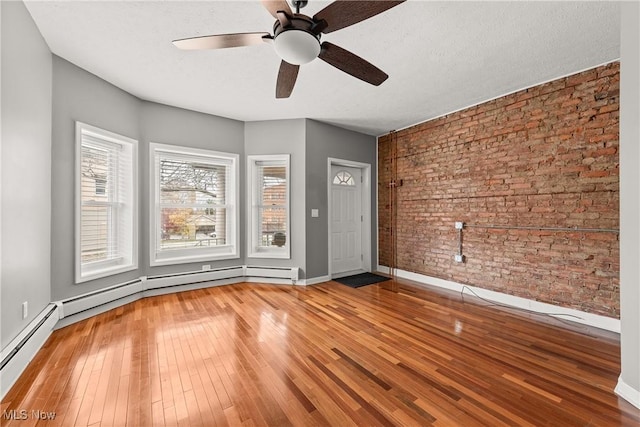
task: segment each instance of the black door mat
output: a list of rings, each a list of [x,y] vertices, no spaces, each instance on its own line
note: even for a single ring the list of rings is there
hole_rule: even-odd
[[[335,281],[350,287],[356,288],[377,283],[385,281],[390,280],[390,278],[372,273],[367,273],[369,272],[340,278],[332,279]]]

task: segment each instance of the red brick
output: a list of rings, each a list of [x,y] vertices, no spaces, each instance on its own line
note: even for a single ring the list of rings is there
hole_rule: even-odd
[[[397,268],[612,317],[619,317],[619,242],[617,233],[596,233],[468,228],[463,231],[463,249],[467,262],[461,265],[452,261],[457,249],[457,232],[453,227],[454,220],[474,224],[542,227],[619,228],[619,158],[619,63],[614,63],[522,91],[379,138],[379,232],[380,264],[390,265],[393,239],[397,239],[396,254]],[[406,183],[393,194],[387,184],[393,175]],[[393,230],[389,207],[393,198],[397,228]],[[394,148],[399,156],[395,163],[390,160]]]

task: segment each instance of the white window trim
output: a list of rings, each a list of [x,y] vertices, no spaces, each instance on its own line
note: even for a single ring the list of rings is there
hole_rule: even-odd
[[[290,215],[291,208],[290,199],[290,154],[283,154],[281,155],[251,155],[247,156],[247,246],[248,258],[261,258],[290,259],[291,226]],[[286,168],[286,239],[285,244],[282,248],[274,247],[258,247],[257,243],[258,239],[256,235],[258,228],[258,220],[255,207],[258,195],[257,180],[257,171],[256,164],[259,162],[274,162],[283,163]]]
[[[239,224],[240,220],[239,209],[239,155],[235,154],[188,147],[154,143],[149,143],[150,182],[149,205],[149,245],[150,266],[157,266],[191,263],[239,258]],[[177,157],[181,156],[206,158],[230,164],[233,172],[229,174],[227,182],[228,193],[226,197],[227,206],[227,218],[232,218],[233,222],[227,235],[229,244],[216,247],[210,247],[206,250],[202,248],[188,248],[165,253],[157,251],[157,245],[160,232],[158,227],[160,210],[158,205],[160,189],[156,179],[158,173],[155,162],[156,152],[168,153]]]
[[[138,153],[138,141],[128,137],[77,121],[76,120],[75,131],[76,144],[75,151],[75,225],[75,283],[81,283],[129,271],[136,270],[138,266],[138,177],[137,169]],[[131,144],[132,152],[132,176],[131,202],[132,216],[131,232],[132,236],[131,247],[131,262],[124,264],[120,264],[118,259],[113,259],[100,263],[101,267],[95,267],[83,274],[81,258],[81,223],[82,201],[81,190],[82,180],[81,176],[82,158],[82,137],[83,133],[117,144]]]

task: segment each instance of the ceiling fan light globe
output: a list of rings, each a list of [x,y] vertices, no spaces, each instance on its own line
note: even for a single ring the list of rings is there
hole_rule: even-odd
[[[276,37],[274,43],[274,47],[277,54],[285,61],[293,65],[302,65],[310,62],[320,54],[321,49],[319,39],[314,35],[306,31],[293,29],[279,33]]]

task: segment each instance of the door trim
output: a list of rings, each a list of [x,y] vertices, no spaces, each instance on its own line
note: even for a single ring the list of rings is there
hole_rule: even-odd
[[[363,259],[362,267],[365,272],[372,272],[371,255],[371,223],[372,219],[371,214],[371,164],[333,158],[328,158],[327,171],[327,190],[328,204],[327,217],[328,233],[327,237],[328,247],[328,270],[329,276],[333,278],[332,253],[332,246],[331,242],[332,228],[330,213],[332,212],[332,166],[342,166],[360,169],[362,174],[362,183],[361,200],[363,220],[361,224],[361,244]]]

